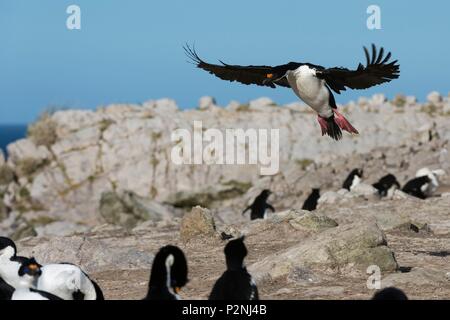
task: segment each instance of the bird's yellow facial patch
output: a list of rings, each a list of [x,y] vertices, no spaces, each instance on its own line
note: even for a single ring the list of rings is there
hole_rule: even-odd
[[[175,290],[176,295],[177,294],[181,291],[181,287],[175,287],[174,292]]]
[[[28,266],[30,270],[34,271],[38,269],[39,268],[37,264],[31,264]]]
[[[266,78],[270,79],[273,78],[273,74],[271,72],[270,74],[266,74]]]

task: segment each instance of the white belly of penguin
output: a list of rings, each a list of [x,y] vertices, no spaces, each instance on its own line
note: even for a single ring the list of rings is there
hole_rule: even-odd
[[[287,78],[289,84],[298,97],[313,109],[321,116],[325,118],[329,118],[333,115],[333,111],[329,103],[329,93],[324,80],[319,79],[315,76],[316,72],[307,66],[302,66],[293,71],[288,71]]]

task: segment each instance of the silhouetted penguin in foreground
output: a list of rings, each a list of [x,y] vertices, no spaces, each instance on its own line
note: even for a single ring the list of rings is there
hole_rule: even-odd
[[[183,252],[180,248],[170,245],[162,247],[156,255],[153,261],[147,296],[143,300],[180,300],[178,293],[184,285],[185,286],[188,281],[188,270],[187,261]]]
[[[256,197],[253,203],[244,210],[242,214],[244,214],[249,210],[251,210],[251,220],[260,219],[264,219],[266,216],[266,212],[269,208],[272,212],[276,212],[273,206],[267,203],[268,198],[272,192],[270,190],[266,189],[265,189]]]
[[[363,170],[361,169],[355,168],[357,169],[352,170],[345,180],[343,184],[342,188],[349,190],[353,187],[360,183],[361,179],[363,175]]]
[[[407,182],[405,186],[403,187],[402,191],[408,194],[418,198],[421,199],[426,199],[427,197],[425,190],[429,187],[427,186],[431,183],[431,179],[427,176],[423,176],[421,177],[415,178]]]
[[[244,259],[247,254],[247,249],[244,243],[244,237],[235,240],[231,240],[225,247],[224,251],[226,259],[227,269],[216,282],[210,295],[209,300],[259,300],[258,290],[256,285],[250,274],[248,273],[244,263]]]
[[[372,300],[408,300],[408,298],[405,293],[401,290],[397,288],[393,287],[389,287],[376,292],[372,298]]]
[[[311,193],[308,197],[304,202],[302,208],[302,210],[312,211],[316,210],[317,206],[318,200],[320,197],[320,189],[316,188],[313,188]]]
[[[384,197],[388,195],[389,190],[391,190],[391,188],[395,188],[399,189],[401,188],[399,183],[394,175],[390,174],[388,174],[380,179],[377,183],[373,184],[372,186],[378,190],[378,194],[382,197]]]

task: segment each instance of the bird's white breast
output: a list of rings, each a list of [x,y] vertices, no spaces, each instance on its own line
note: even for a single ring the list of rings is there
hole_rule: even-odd
[[[68,264],[49,264],[42,267],[42,274],[39,279],[37,289],[51,293],[65,300],[72,300],[73,298],[72,294],[75,292],[80,291],[85,295],[85,300],[94,300],[96,295],[94,286],[90,280],[82,271],[79,267]]]
[[[287,76],[288,82],[296,95],[323,117],[327,118],[333,115],[332,109],[329,105],[329,92],[325,85],[325,81],[316,77],[316,70],[306,65],[303,65],[293,71],[288,71]]]

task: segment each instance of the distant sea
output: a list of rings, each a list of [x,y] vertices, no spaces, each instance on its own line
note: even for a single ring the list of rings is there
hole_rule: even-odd
[[[27,125],[8,125],[0,124],[0,147],[4,152],[6,155],[6,146],[11,143],[26,136],[27,129]]]

